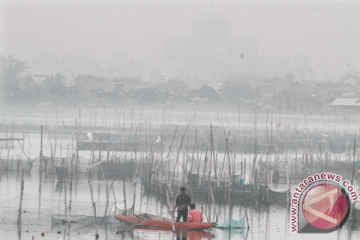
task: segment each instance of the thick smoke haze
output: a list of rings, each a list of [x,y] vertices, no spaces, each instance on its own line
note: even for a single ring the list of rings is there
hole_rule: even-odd
[[[313,79],[335,79],[349,71],[359,71],[360,39],[360,4],[356,1],[339,1],[335,2],[321,1],[273,1],[269,2],[259,1],[199,1],[195,3],[188,1],[154,1],[150,2],[112,1],[74,1],[66,3],[47,3],[39,1],[28,1],[24,4],[20,1],[6,1],[1,4],[2,15],[1,22],[1,54],[8,55],[14,55],[22,60],[32,62],[40,53],[75,56],[86,56],[91,55],[104,67],[111,59],[111,55],[115,49],[122,49],[126,51],[128,60],[143,60],[150,61],[161,59],[164,55],[164,45],[169,38],[180,35],[193,35],[193,23],[203,13],[220,13],[226,16],[231,26],[230,39],[245,37],[255,39],[257,43],[257,56],[287,57],[292,59],[292,65],[298,56],[305,56],[308,60]]]
[[[29,239],[56,240],[67,237],[73,239],[207,239],[211,240],[304,239],[321,239],[320,233],[326,233],[323,240],[360,239],[360,200],[360,153],[360,0],[0,0],[0,240]],[[179,196],[181,186],[186,186],[188,197]],[[196,212],[186,210],[190,202],[196,204]],[[175,222],[182,214],[184,223]],[[202,222],[197,218],[199,211],[203,214]]]

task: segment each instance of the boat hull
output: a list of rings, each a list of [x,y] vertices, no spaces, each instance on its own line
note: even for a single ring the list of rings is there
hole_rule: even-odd
[[[128,223],[131,224],[141,223],[141,226],[149,226],[147,227],[154,226],[158,226],[159,228],[166,229],[172,229],[172,224],[174,223],[167,221],[159,221],[149,220],[144,222],[144,220],[139,218],[123,216],[119,215],[115,215],[115,218],[122,222]],[[186,229],[190,230],[199,229],[206,229],[214,227],[214,223],[202,223],[182,222],[175,222],[175,228],[178,229]]]

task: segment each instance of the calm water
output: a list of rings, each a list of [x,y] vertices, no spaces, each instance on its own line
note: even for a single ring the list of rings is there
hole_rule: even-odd
[[[234,206],[232,210],[234,219],[239,219],[247,212],[249,229],[243,229],[228,231],[217,229],[210,231],[198,233],[175,233],[167,231],[136,229],[123,235],[117,234],[117,230],[121,228],[121,224],[116,222],[114,226],[108,229],[99,228],[99,239],[208,239],[249,239],[253,240],[264,239],[325,239],[360,239],[360,230],[349,231],[349,221],[339,231],[326,234],[290,234],[289,213],[289,206],[278,206],[274,205],[267,209],[257,209]],[[62,228],[51,228],[51,215],[64,214],[66,206],[69,206],[70,196],[72,201],[71,211],[73,216],[81,215],[92,216],[91,197],[88,182],[86,178],[74,180],[72,194],[70,194],[69,184],[62,186],[56,185],[57,179],[50,176],[39,178],[37,161],[30,174],[25,176],[24,196],[22,209],[28,211],[22,214],[23,223],[21,234],[21,239],[45,239],[53,240],[64,239]],[[8,240],[19,239],[16,226],[17,212],[19,205],[21,183],[19,174],[15,172],[9,172],[2,175],[0,182],[0,239]],[[165,217],[169,217],[167,206],[153,197],[148,197],[141,194],[141,184],[139,178],[136,185],[135,211],[151,213]],[[40,135],[26,136],[24,151],[18,146],[9,152],[3,149],[0,154],[2,158],[10,157],[33,158],[39,156],[40,148]],[[104,215],[107,200],[106,196],[110,186],[110,182],[92,180],[91,184],[93,191],[94,200],[97,204],[98,215]],[[125,206],[122,181],[116,181],[113,185],[116,199],[111,193],[110,197],[109,212],[115,209],[115,199],[118,207],[122,210]],[[70,237],[65,235],[65,239],[94,239],[95,230],[93,225],[84,228],[71,229]],[[71,149],[71,137],[61,139],[62,144],[61,148],[58,139],[56,156],[68,156]],[[133,204],[134,190],[134,181],[125,183],[127,208]],[[51,150],[55,146],[54,137],[45,135],[43,150],[45,156],[50,156]],[[228,216],[228,207],[218,205],[216,210],[220,211],[219,224]],[[244,158],[251,159],[251,156],[243,155],[238,155],[236,159],[240,161]],[[80,155],[84,157],[90,157],[90,152],[81,151]],[[197,203],[198,208],[202,206],[208,211],[207,204]],[[232,118],[235,125],[237,114],[233,114]],[[247,175],[252,166],[247,165]],[[44,232],[45,236],[41,238],[41,232]],[[16,136],[23,137],[19,132]],[[213,119],[220,117],[213,115]],[[129,158],[134,156],[128,153]],[[26,121],[32,120],[25,117]],[[69,207],[66,211],[69,215]],[[207,214],[203,212],[205,219]],[[40,116],[41,121],[45,120]],[[159,117],[158,122],[162,122]],[[0,137],[4,137],[3,133]],[[206,118],[204,114],[205,123]]]
[[[289,211],[287,206],[278,206],[274,205],[269,208],[258,210],[237,206],[233,207],[233,218],[238,219],[247,211],[249,230],[243,229],[229,231],[217,229],[203,233],[175,233],[167,231],[137,229],[123,235],[115,234],[121,227],[120,223],[108,229],[99,229],[100,239],[202,239],[247,239],[322,239],[324,235],[303,235],[290,233],[289,224]],[[31,175],[25,175],[24,199],[22,208],[29,212],[22,214],[23,222],[33,221],[33,225],[23,225],[21,239],[31,239],[33,234],[36,239],[63,239],[63,228],[51,228],[49,215],[56,214],[63,214],[65,207],[65,187],[60,187],[50,179],[42,179],[41,196],[39,192],[39,175],[37,169],[33,167]],[[16,225],[3,220],[8,217],[10,212],[10,217],[16,220],[19,205],[20,185],[20,176],[15,172],[4,173],[0,181],[0,196],[1,222],[0,227],[2,239],[18,239]],[[88,183],[86,179],[81,179],[74,182],[72,197],[72,215],[85,215],[92,216],[91,199]],[[167,206],[154,198],[141,195],[141,183],[137,181],[135,212],[146,212],[168,217]],[[111,183],[102,181],[92,181],[92,186],[94,194],[94,200],[97,204],[98,214],[102,214],[106,205],[106,192]],[[326,234],[326,239],[360,239],[360,231],[349,231],[349,221],[343,228],[336,232]],[[94,226],[71,230],[71,239],[94,239]],[[114,185],[118,208],[124,208],[123,181],[116,181]],[[132,206],[134,193],[134,184],[126,181],[126,193],[127,207]],[[219,224],[227,217],[227,207],[218,205],[217,209],[220,213]],[[69,184],[66,184],[66,201],[69,206],[70,195]],[[109,209],[114,209],[114,202],[112,194]],[[45,237],[40,236],[41,232],[45,232]],[[203,204],[197,203],[198,208]],[[206,203],[202,205],[207,209]],[[42,224],[38,224],[41,218]],[[60,230],[61,234],[56,233]]]
[[[110,127],[118,128],[123,127],[129,128],[136,127],[140,124],[144,127],[156,128],[162,125],[180,125],[185,126],[191,122],[191,126],[221,126],[226,128],[254,130],[255,116],[258,130],[268,128],[270,131],[272,123],[274,130],[278,124],[285,130],[290,130],[295,128],[299,130],[328,132],[330,131],[347,132],[360,132],[359,123],[360,125],[360,116],[322,115],[271,114],[240,111],[234,108],[226,109],[223,107],[209,110],[209,109],[198,107],[178,107],[166,106],[155,108],[150,107],[138,108],[131,108],[124,106],[117,108],[112,108],[104,109],[103,107],[93,108],[79,108],[43,107],[29,107],[25,108],[0,106],[0,123],[9,124],[22,124],[35,125],[58,126],[66,125],[73,126],[77,123],[83,126]]]

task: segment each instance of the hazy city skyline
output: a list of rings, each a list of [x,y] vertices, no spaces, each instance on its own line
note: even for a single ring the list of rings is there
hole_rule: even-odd
[[[217,12],[225,15],[228,19],[231,26],[230,39],[237,39],[246,37],[255,39],[258,45],[257,55],[262,56],[295,58],[300,55],[309,57],[309,66],[313,71],[313,79],[337,78],[348,71],[360,71],[360,4],[355,1],[339,1],[335,3],[328,3],[324,1],[312,1],[307,3],[298,1],[271,1],[270,3],[262,1],[241,2],[229,1],[200,1],[196,3],[180,1],[122,2],[107,1],[103,2],[91,1],[74,1],[66,3],[46,3],[35,1],[25,4],[20,1],[5,1],[1,6],[2,15],[1,26],[2,31],[1,54],[8,55],[14,55],[22,60],[31,62],[41,53],[58,55],[81,56],[92,55],[104,68],[111,60],[111,55],[115,49],[122,49],[126,51],[128,60],[141,60],[152,61],[161,59],[164,55],[164,45],[169,38],[176,36],[193,34],[192,23],[202,14],[208,12]]]

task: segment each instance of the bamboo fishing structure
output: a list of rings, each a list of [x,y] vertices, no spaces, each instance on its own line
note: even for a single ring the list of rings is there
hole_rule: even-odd
[[[22,168],[21,173],[21,188],[20,199],[20,203],[18,211],[18,217],[17,222],[18,236],[20,240],[21,238],[21,219],[22,205],[24,189],[24,171]]]
[[[170,205],[180,184],[186,186],[209,220],[218,221],[219,213],[223,209],[229,213],[229,218],[235,217],[236,204],[247,209],[259,209],[262,204],[269,204],[276,172],[280,172],[280,183],[288,187],[288,196],[292,185],[304,176],[319,170],[326,171],[330,170],[348,172],[347,176],[353,184],[358,176],[356,170],[360,152],[356,147],[356,137],[350,135],[356,133],[348,118],[344,118],[345,126],[337,127],[336,132],[349,134],[343,138],[347,140],[346,146],[351,152],[341,154],[337,152],[339,148],[330,132],[329,123],[324,116],[317,128],[329,131],[321,138],[307,132],[307,123],[315,117],[301,116],[305,125],[298,138],[305,147],[292,145],[290,139],[293,135],[282,132],[282,127],[276,127],[277,122],[284,124],[289,121],[280,116],[279,120],[268,111],[264,113],[255,113],[252,124],[244,124],[243,119],[248,117],[238,105],[238,113],[221,112],[211,113],[214,118],[218,117],[220,123],[205,125],[205,114],[197,109],[186,111],[187,128],[177,125],[175,119],[178,113],[170,108],[163,108],[163,114],[159,116],[162,124],[159,129],[155,118],[151,118],[144,109],[125,108],[117,109],[111,114],[104,104],[102,109],[90,108],[89,117],[96,115],[98,119],[87,122],[87,118],[80,120],[87,114],[86,110],[78,109],[78,121],[70,126],[69,121],[61,126],[56,107],[56,125],[60,130],[50,132],[50,118],[41,129],[41,144],[39,168],[40,175],[39,188],[39,211],[40,209],[42,189],[48,179],[47,172],[53,171],[57,162],[62,161],[69,170],[70,185],[65,186],[65,209],[68,220],[65,233],[70,237],[73,227],[69,225],[72,219],[73,191],[77,184],[76,179],[80,178],[74,164],[79,164],[80,156],[85,149],[68,147],[66,157],[63,158],[62,146],[68,142],[69,132],[73,132],[75,140],[86,137],[86,131],[101,132],[99,148],[92,150],[91,163],[95,163],[95,154],[106,167],[120,154],[120,162],[124,162],[122,155],[131,152],[132,158],[135,154],[135,175],[128,179],[121,175],[123,188],[122,195],[125,209],[127,213],[126,195],[133,190],[134,194],[131,208],[142,211],[143,199],[156,195],[160,205],[157,209],[161,212],[161,204]],[[89,176],[95,175],[95,171],[88,173],[88,181],[95,215],[99,215],[95,209],[94,199],[105,192],[104,219],[107,215],[112,199],[111,192],[116,203],[116,179],[109,176],[109,168],[104,167],[100,175],[104,173],[105,177],[96,179],[104,186],[97,194]],[[257,193],[262,185],[264,189],[263,203],[255,203],[251,206],[235,202],[236,191],[245,192],[246,187],[253,187],[250,193]],[[19,144],[18,160],[23,157],[30,158],[30,151],[25,148],[30,145],[29,132],[38,135],[38,126],[29,125],[22,128],[24,143]],[[115,131],[122,131],[120,141],[124,143],[121,151],[117,151],[110,139]],[[9,165],[13,151],[11,142],[6,142],[7,148],[2,151],[9,156],[5,162]],[[6,130],[8,136],[11,129],[16,133],[18,121],[13,118]],[[285,145],[282,150],[277,150],[279,139],[285,136]],[[147,184],[156,187],[152,196],[147,191]],[[131,145],[131,140],[141,141],[145,136],[145,141],[137,145]],[[286,162],[286,174],[283,178],[283,173],[282,162]],[[48,167],[45,159],[50,152],[50,161]],[[50,138],[43,143],[43,133]],[[125,185],[130,182],[134,184],[126,190]],[[250,150],[244,151],[250,144],[254,147]],[[111,122],[112,114],[116,116],[115,121]],[[154,143],[159,135],[161,142]],[[141,187],[137,182],[141,176]],[[193,185],[191,174],[195,175]],[[162,193],[166,199],[162,202]],[[130,147],[123,147],[128,142]],[[204,195],[198,194],[203,189]],[[45,177],[41,177],[41,170]],[[142,166],[151,166],[149,169]]]

